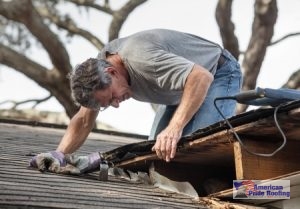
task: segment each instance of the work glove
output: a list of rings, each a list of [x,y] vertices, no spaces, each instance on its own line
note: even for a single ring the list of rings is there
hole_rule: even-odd
[[[42,171],[42,172],[47,170],[51,172],[58,173],[60,173],[62,167],[66,166],[66,161],[65,156],[62,152],[58,151],[50,151],[52,152],[42,153],[37,155],[32,158],[29,163],[29,166],[34,168],[38,168],[38,170]]]
[[[74,154],[65,156],[67,164],[64,168],[62,168],[60,172],[66,174],[81,175],[79,174],[89,173],[94,171],[100,168],[101,157],[99,152],[95,152],[85,156],[81,156]]]

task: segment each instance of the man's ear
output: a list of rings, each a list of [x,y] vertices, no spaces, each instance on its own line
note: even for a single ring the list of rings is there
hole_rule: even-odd
[[[104,70],[106,71],[110,74],[112,75],[116,75],[117,74],[117,70],[113,67],[108,67]]]

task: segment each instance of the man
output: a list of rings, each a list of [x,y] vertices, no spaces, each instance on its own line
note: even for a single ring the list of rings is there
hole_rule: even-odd
[[[219,121],[223,120],[213,105],[214,98],[237,94],[240,90],[241,82],[241,71],[238,63],[232,55],[217,44],[194,35],[165,29],[156,29],[140,32],[124,38],[117,39],[107,44],[101,51],[97,59],[90,58],[75,68],[70,77],[72,93],[75,101],[81,106],[79,112],[72,118],[65,134],[56,150],[49,153],[43,153],[32,159],[31,166],[56,172],[65,166],[67,162],[78,168],[80,173],[90,171],[99,165],[100,159],[99,154],[95,153],[84,158],[65,157],[66,154],[75,152],[84,142],[93,127],[98,113],[109,106],[118,108],[120,103],[130,98],[160,105],[155,117],[150,135],[148,140],[156,140],[153,150],[159,158],[168,162],[175,157],[177,144],[181,137],[188,135],[199,129]],[[226,118],[234,114],[236,102],[231,101],[220,101],[219,105]],[[49,168],[45,168],[44,158],[52,159]]]

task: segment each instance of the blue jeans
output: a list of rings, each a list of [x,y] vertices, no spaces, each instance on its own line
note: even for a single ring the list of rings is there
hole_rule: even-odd
[[[206,127],[222,120],[223,120],[222,116],[219,114],[214,105],[214,99],[218,97],[232,96],[240,92],[242,81],[242,76],[239,63],[236,60],[227,50],[224,50],[222,55],[225,59],[225,61],[221,67],[217,70],[214,76],[214,80],[209,89],[206,97],[203,103],[199,109],[194,115],[189,122],[184,128],[182,136],[192,135],[191,134],[199,129]],[[149,136],[149,140],[155,140],[157,135],[167,126],[175,111],[178,105],[160,105],[158,109],[152,125],[151,131]],[[235,114],[236,102],[235,100],[217,100],[217,105],[225,117],[229,118]]]

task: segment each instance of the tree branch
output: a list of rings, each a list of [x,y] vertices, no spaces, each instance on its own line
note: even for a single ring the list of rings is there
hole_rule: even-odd
[[[39,14],[43,17],[46,18],[55,24],[60,28],[67,30],[70,34],[75,34],[80,36],[84,38],[94,45],[99,50],[103,48],[104,44],[98,38],[88,31],[82,29],[77,27],[74,21],[70,18],[63,20],[62,19],[62,18],[57,15],[52,13],[46,8],[42,8],[38,10]]]
[[[23,1],[16,0],[12,0],[7,2],[0,1],[0,14],[7,18],[24,24],[29,30],[41,43],[44,47],[48,53],[53,64],[62,74],[66,74],[71,71],[72,67],[71,68],[69,57],[67,52],[63,45],[54,33],[50,30],[48,26],[44,24],[42,18],[35,9],[30,0],[21,0]]]
[[[254,89],[256,86],[256,81],[260,71],[260,69],[266,53],[267,47],[270,43],[274,32],[274,26],[276,22],[278,13],[277,4],[276,0],[256,0],[254,5],[255,11],[254,9],[255,15],[254,20],[252,26],[252,35],[249,44],[245,53],[244,59],[242,65],[244,71],[243,90],[245,91]],[[239,105],[236,113],[244,112],[248,107],[244,105]]]
[[[147,1],[148,0],[130,0],[121,8],[117,11],[113,12],[113,19],[109,27],[109,39],[110,41],[119,37],[119,33],[121,28],[123,24],[126,20],[130,13],[136,8]]]
[[[235,26],[231,20],[231,14],[232,0],[219,0],[216,8],[215,17],[220,30],[221,35],[224,48],[225,48],[231,52],[234,57],[238,60],[240,52],[239,51],[239,45],[238,40],[235,34],[234,33]]]
[[[27,58],[27,57],[0,43],[0,63],[17,70],[18,71],[24,74],[31,79],[35,80],[38,83],[43,87],[43,85],[45,85],[47,79],[53,79],[50,74],[47,68]]]
[[[271,46],[277,44],[282,41],[286,39],[291,37],[300,35],[300,32],[295,32],[297,33],[291,33],[287,35],[286,35],[279,39],[269,44],[269,46]]]
[[[283,88],[299,89],[300,89],[300,69],[299,69],[291,75],[288,80],[282,87]]]
[[[104,6],[99,6],[101,5],[96,4],[92,1],[88,0],[69,0],[67,1],[75,4],[79,6],[84,6],[89,8],[93,8],[100,11],[104,12],[113,16],[112,22],[111,23],[109,27],[109,41],[113,40],[119,37],[119,32],[123,24],[126,20],[129,14],[137,7],[147,1],[148,0],[131,0],[126,3],[123,7],[116,11],[112,10],[110,6],[108,1],[105,1]]]
[[[111,15],[113,14],[113,10],[110,7],[107,1],[106,0],[104,6],[100,6],[100,5],[94,3],[94,1],[86,0],[67,0],[67,1],[77,5],[79,6],[83,6],[93,8],[95,9]]]
[[[0,102],[0,106],[1,105],[8,103],[12,103],[13,105],[11,109],[16,109],[18,105],[19,106],[22,105],[22,104],[34,102],[35,103],[32,107],[33,109],[38,105],[43,102],[47,101],[48,100],[52,97],[51,93],[50,95],[44,98],[40,99],[31,99],[18,102],[12,100],[8,100],[6,101]]]

